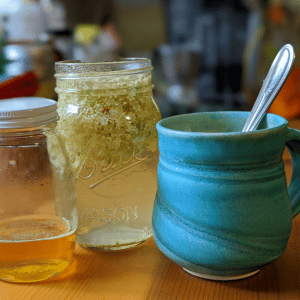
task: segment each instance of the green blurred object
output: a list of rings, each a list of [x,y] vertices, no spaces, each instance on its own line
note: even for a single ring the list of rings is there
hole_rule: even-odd
[[[0,30],[0,75],[3,75],[5,71],[5,66],[7,63],[7,61],[5,57],[4,56],[3,49],[6,44],[5,40],[2,33],[1,28]]]

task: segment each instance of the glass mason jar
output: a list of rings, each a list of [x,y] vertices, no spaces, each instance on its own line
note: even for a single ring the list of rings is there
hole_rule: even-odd
[[[61,272],[71,263],[74,251],[76,230],[78,221],[77,217],[76,202],[75,181],[65,148],[56,130],[58,115],[55,101],[42,98],[14,98],[0,101],[0,279],[13,282],[32,282],[44,280]]]
[[[58,128],[66,146],[76,177],[76,187],[78,202],[79,223],[78,228],[77,243],[84,247],[102,250],[117,250],[129,248],[144,242],[152,236],[152,227],[151,222],[153,205],[157,186],[156,175],[158,160],[158,153],[156,124],[160,119],[160,112],[153,98],[151,76],[151,61],[147,59],[124,59],[114,62],[92,63],[82,63],[78,61],[66,61],[56,63],[56,73],[58,101],[58,109],[60,117]]]

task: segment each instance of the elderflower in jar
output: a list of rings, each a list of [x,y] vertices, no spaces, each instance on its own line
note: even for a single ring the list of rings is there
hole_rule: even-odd
[[[58,129],[66,146],[76,177],[76,189],[78,201],[79,224],[78,229],[77,242],[84,247],[106,250],[118,250],[132,247],[145,241],[152,236],[152,230],[151,221],[153,204],[157,187],[156,178],[158,155],[156,123],[160,120],[160,112],[153,98],[151,76],[151,61],[147,59],[123,59],[115,62],[89,63],[82,63],[78,61],[64,61],[56,63],[56,91],[58,95],[58,110],[60,117]]]

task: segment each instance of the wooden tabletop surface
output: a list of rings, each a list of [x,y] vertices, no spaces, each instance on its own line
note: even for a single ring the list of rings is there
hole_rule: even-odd
[[[111,299],[126,300],[160,299],[165,300],[185,299],[198,300],[274,300],[300,300],[300,214],[293,220],[293,228],[286,251],[278,260],[263,268],[257,275],[244,280],[226,282],[205,280],[189,274],[167,258],[159,251],[152,238],[143,244],[133,249],[119,252],[97,252],[81,248],[77,244],[73,262],[69,268],[59,275],[44,282],[25,284],[8,283],[0,281],[0,300],[65,300],[79,300],[83,299],[92,300],[96,299],[105,300]],[[291,175],[291,163],[289,155],[285,151],[284,158],[288,181]],[[290,127],[300,128],[300,120],[290,121]]]

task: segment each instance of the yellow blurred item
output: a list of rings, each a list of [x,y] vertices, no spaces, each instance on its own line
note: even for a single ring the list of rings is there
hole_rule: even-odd
[[[79,24],[75,27],[74,36],[75,41],[79,43],[80,44],[87,45],[93,42],[99,35],[101,31],[101,27],[96,24]]]

